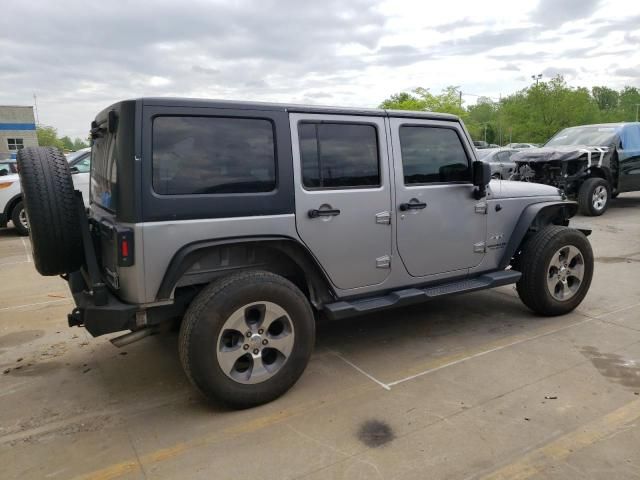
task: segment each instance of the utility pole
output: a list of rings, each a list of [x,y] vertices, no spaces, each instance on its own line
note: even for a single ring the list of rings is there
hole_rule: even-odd
[[[638,122],[639,120],[639,112],[640,104],[636,104],[635,107],[636,105],[636,117],[635,121]]]
[[[34,100],[35,112],[35,114],[36,124],[39,125],[39,117],[38,113],[37,98],[35,92],[33,95]]]
[[[461,109],[462,107],[462,92],[463,91],[459,90],[459,105]]]
[[[536,87],[538,84],[540,79],[542,78],[543,74],[539,73],[541,74],[532,75],[531,77],[536,83]]]

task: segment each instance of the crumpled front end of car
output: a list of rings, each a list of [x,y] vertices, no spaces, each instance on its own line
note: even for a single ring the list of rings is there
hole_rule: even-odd
[[[608,147],[578,146],[570,146],[566,147],[547,147],[527,149],[513,155],[511,159],[517,164],[511,180],[547,184],[558,188],[568,195],[576,194],[581,182],[591,174],[591,169],[609,167],[612,150]]]

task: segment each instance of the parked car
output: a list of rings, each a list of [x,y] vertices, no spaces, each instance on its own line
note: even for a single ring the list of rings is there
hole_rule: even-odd
[[[0,176],[4,176],[17,173],[17,164],[16,160],[8,159],[4,160],[0,160]]]
[[[489,148],[478,150],[476,153],[478,159],[489,164],[491,166],[492,178],[497,179],[510,179],[514,172],[516,164],[511,161],[511,156],[518,151],[517,150],[504,148]]]
[[[566,128],[555,135],[543,147],[523,150],[512,156],[512,160],[517,164],[514,180],[542,183],[559,187],[569,198],[577,199],[582,214],[594,216],[602,215],[609,206],[610,199],[623,192],[640,191],[640,122],[589,125]]]
[[[11,220],[18,234],[25,236],[29,234],[29,222],[25,211],[19,176],[15,174],[0,176],[0,228],[5,228]],[[68,160],[72,174],[73,182],[75,189],[80,190],[83,194],[83,198],[87,208],[89,204],[89,185],[91,156],[90,149],[85,149],[69,156]]]
[[[492,183],[490,165],[476,160],[470,137],[458,116],[436,113],[163,98],[130,100],[117,103],[100,112],[92,124],[91,206],[87,213],[74,196],[70,169],[57,150],[26,148],[19,153],[20,175],[29,215],[35,266],[42,275],[61,275],[67,280],[76,305],[68,317],[70,326],[83,326],[94,336],[120,331],[131,331],[112,340],[119,347],[156,332],[161,324],[181,318],[179,355],[187,377],[206,398],[242,408],[271,401],[289,389],[303,373],[313,348],[316,316],[323,315],[336,320],[422,301],[514,283],[524,304],[541,315],[560,315],[574,310],[587,294],[593,273],[593,253],[585,231],[567,227],[578,206],[562,197],[556,187],[505,181]],[[50,180],[55,188],[41,188],[41,179]]]
[[[477,140],[472,142],[475,148],[479,150],[483,149],[490,148],[490,144],[485,141],[479,141]]]

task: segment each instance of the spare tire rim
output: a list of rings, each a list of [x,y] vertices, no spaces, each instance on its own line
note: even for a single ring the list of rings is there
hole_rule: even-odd
[[[281,307],[273,302],[261,301],[247,304],[237,310],[227,318],[221,330],[217,340],[216,350],[218,365],[225,375],[239,383],[246,384],[254,384],[266,381],[278,373],[283,367],[291,355],[295,340],[295,331],[289,314]]]
[[[547,288],[552,297],[560,301],[566,301],[573,297],[578,291],[583,282],[585,265],[583,254],[578,248],[572,245],[568,245],[558,249],[552,257],[547,269]]]
[[[29,225],[27,216],[26,211],[23,207],[19,213],[18,217],[21,224],[24,228],[28,230],[29,229]]]
[[[606,204],[608,195],[606,187],[602,185],[598,185],[594,190],[592,197],[592,201],[593,207],[597,210],[602,210]]]

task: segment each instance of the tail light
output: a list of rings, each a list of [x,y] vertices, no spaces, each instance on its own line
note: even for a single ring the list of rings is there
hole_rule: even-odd
[[[134,265],[134,239],[133,232],[129,230],[121,230],[117,232],[118,263],[118,266],[125,267]]]

